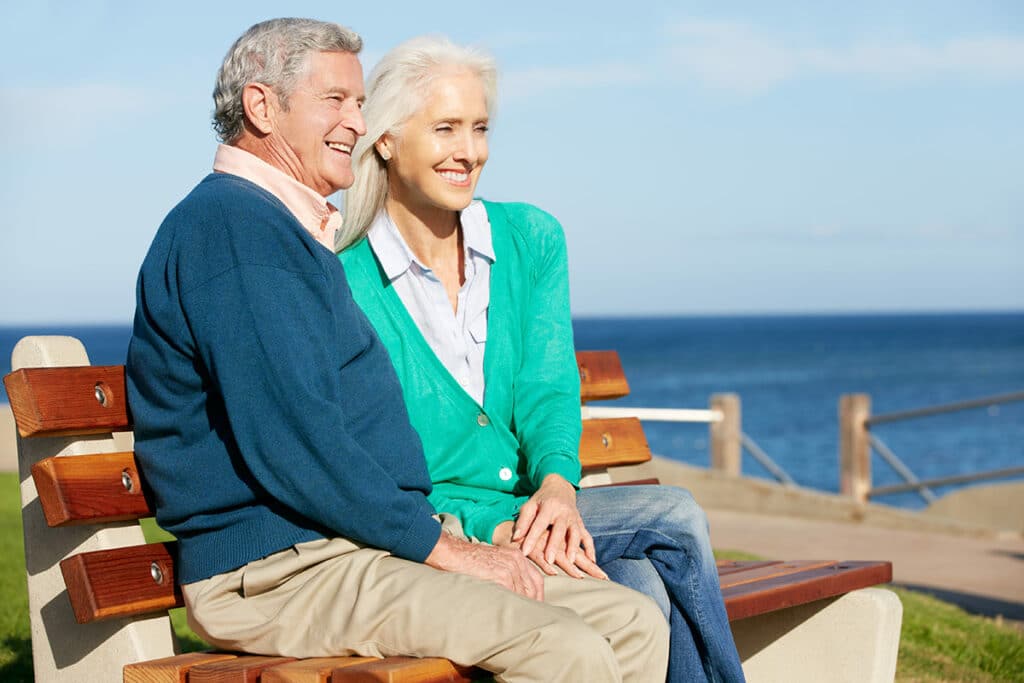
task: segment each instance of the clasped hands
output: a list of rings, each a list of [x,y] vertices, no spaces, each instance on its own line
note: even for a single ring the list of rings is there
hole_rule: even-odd
[[[597,564],[594,543],[577,509],[575,487],[562,477],[552,473],[544,479],[540,487],[521,508],[517,520],[502,523],[495,530],[491,543],[497,546],[512,546],[518,548],[549,576],[557,574],[556,566],[570,576],[581,578],[587,575],[606,580],[607,576]]]
[[[575,488],[559,475],[548,475],[531,498],[522,506],[517,520],[502,523],[495,529],[491,544],[470,543],[442,533],[438,542],[424,563],[442,570],[462,573],[493,582],[527,597],[543,601],[544,589],[542,572],[555,576],[559,567],[569,576],[581,578],[587,575],[607,580],[607,576],[597,564],[593,540],[583,523],[576,506]]]

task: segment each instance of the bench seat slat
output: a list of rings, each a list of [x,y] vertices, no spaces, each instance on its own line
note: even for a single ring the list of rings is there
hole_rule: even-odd
[[[84,623],[116,617],[164,611],[184,605],[181,592],[175,581],[174,561],[175,543],[153,543],[113,549],[81,553],[62,560],[60,564],[68,594],[77,622]],[[154,577],[154,565],[158,571],[159,583]]]
[[[639,464],[651,460],[651,455],[641,423],[635,418],[584,419],[580,445],[580,460],[583,471],[610,466]]]
[[[144,494],[133,452],[121,452],[81,456],[57,456],[44,459],[32,465],[32,474],[47,523],[50,527],[88,523],[103,523],[136,519],[152,516],[152,512]]]
[[[890,582],[892,578],[892,562],[839,562],[796,573],[787,574],[721,589],[730,622],[826,598],[838,596],[851,591]]]
[[[201,664],[232,659],[238,656],[232,653],[189,653],[180,655],[141,662],[126,664],[123,669],[123,683],[187,683],[189,670]]]
[[[124,366],[81,366],[77,367],[22,368],[5,376],[4,381],[19,433],[23,438],[45,436],[86,435],[131,429],[131,420],[127,409]],[[98,398],[101,394],[103,403]]]
[[[440,658],[391,657],[386,659],[360,664],[335,671],[331,679],[333,683],[465,683],[489,676],[487,672],[477,668],[457,665],[446,659]]]
[[[738,572],[765,566],[780,564],[782,561],[717,561],[718,574],[720,578],[727,575]]]
[[[628,395],[630,390],[617,351],[576,351],[576,357],[581,383],[581,402],[585,403],[597,400],[608,400],[622,397]]]
[[[335,670],[368,662],[380,661],[376,658],[370,657],[352,656],[348,657],[325,657],[305,659],[274,666],[263,671],[259,683],[331,683],[331,675]]]
[[[818,561],[795,561],[774,563],[768,566],[748,568],[742,571],[732,572],[724,577],[720,576],[720,585],[722,589],[730,588],[749,583],[762,583],[768,580],[808,571],[822,567],[836,565],[836,560],[820,560]]]
[[[256,655],[240,655],[228,660],[202,664],[194,667],[189,671],[188,678],[189,683],[259,683],[262,672],[272,667],[294,661],[294,658]]]

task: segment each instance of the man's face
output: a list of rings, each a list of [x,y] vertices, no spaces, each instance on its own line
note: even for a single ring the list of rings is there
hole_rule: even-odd
[[[319,52],[310,54],[305,73],[288,99],[288,111],[276,110],[273,130],[268,140],[274,165],[324,196],[351,186],[354,180],[350,155],[357,139],[366,132],[361,110],[364,93],[362,69],[356,55],[346,52]]]

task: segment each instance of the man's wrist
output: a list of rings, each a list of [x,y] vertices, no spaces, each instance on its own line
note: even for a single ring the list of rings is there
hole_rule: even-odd
[[[438,569],[449,570],[452,566],[456,558],[465,542],[450,535],[450,534],[442,532],[436,544],[424,561],[424,564]]]

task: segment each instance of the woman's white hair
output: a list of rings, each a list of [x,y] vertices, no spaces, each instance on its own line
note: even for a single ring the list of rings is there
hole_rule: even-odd
[[[226,143],[233,143],[244,131],[245,114],[241,94],[248,83],[259,82],[271,87],[280,99],[283,107],[287,110],[288,100],[298,80],[304,74],[310,53],[333,51],[357,53],[362,49],[362,40],[358,34],[338,24],[303,18],[278,18],[259,23],[249,28],[230,48],[218,73],[213,95],[214,101],[213,126],[220,140]]]
[[[386,164],[377,151],[376,143],[386,134],[399,138],[403,125],[423,106],[433,81],[453,69],[465,69],[477,75],[483,86],[488,114],[493,115],[497,93],[497,67],[491,56],[477,49],[456,45],[446,38],[438,36],[423,36],[406,41],[388,52],[375,67],[368,78],[363,115],[368,132],[357,142],[353,152],[354,184],[345,192],[344,219],[336,238],[336,250],[340,251],[357,241],[363,236],[384,204],[387,195],[388,183]]]

